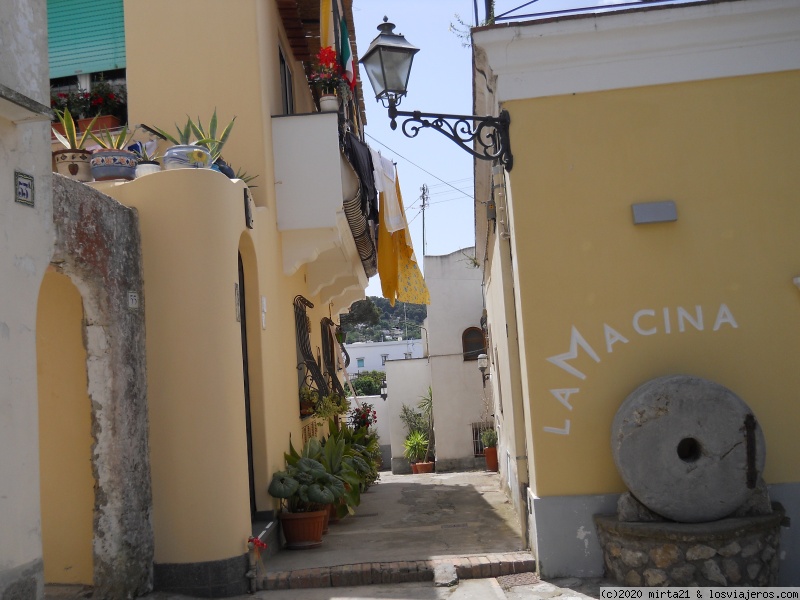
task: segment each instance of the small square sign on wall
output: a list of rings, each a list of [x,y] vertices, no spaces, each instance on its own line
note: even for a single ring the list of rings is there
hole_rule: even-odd
[[[34,206],[34,180],[33,176],[17,171],[15,171],[15,201],[32,207]]]

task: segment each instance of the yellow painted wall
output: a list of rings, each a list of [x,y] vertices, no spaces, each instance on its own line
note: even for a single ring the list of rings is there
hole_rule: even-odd
[[[766,482],[800,482],[795,439],[800,407],[794,399],[800,386],[800,293],[791,280],[800,273],[800,201],[800,134],[800,72],[772,74],[509,102],[516,167],[509,175],[513,192],[514,254],[519,299],[526,402],[530,401],[535,463],[531,465],[532,487],[539,496],[612,493],[624,490],[610,454],[610,427],[615,412],[627,395],[643,382],[665,374],[684,373],[714,380],[733,390],[751,406],[764,431],[767,443]],[[631,203],[674,199],[677,206],[678,222],[633,226]],[[577,359],[567,361],[584,379],[546,360],[569,351],[573,326],[597,355],[598,363],[580,346]],[[700,306],[703,318],[702,332],[683,318],[684,332],[679,331],[679,306],[695,320]],[[640,330],[653,335],[638,334],[632,321],[639,310],[653,310],[640,316]],[[573,407],[570,411],[550,390],[580,390],[557,393]],[[568,436],[543,429],[563,430],[570,423]]]
[[[241,182],[235,183],[219,173],[208,170],[177,170],[158,173],[107,190],[108,194],[139,211],[144,267],[146,332],[155,561],[161,563],[203,562],[244,554],[249,528],[249,506],[240,327],[236,319],[235,285],[238,281],[237,251],[244,224]],[[238,210],[229,210],[235,200]]]
[[[235,115],[236,121],[222,154],[236,172],[239,168],[251,175],[259,175],[253,193],[257,205],[274,207],[274,175],[271,136],[271,116],[282,112],[279,75],[279,47],[283,48],[293,74],[296,112],[311,112],[313,104],[301,63],[294,60],[282,29],[276,3],[257,0],[227,0],[222,7],[216,0],[124,0],[125,13],[129,122],[159,127],[176,134],[174,124],[184,125],[188,115],[207,124],[216,107],[221,130]],[[169,146],[162,143],[162,152]]]
[[[80,294],[68,277],[49,270],[43,278],[37,309],[37,367],[39,398],[39,425],[42,537],[45,579],[46,583],[93,584],[93,557],[92,553],[94,497],[94,479],[92,473],[91,450],[93,439],[91,435],[91,404],[87,388],[86,353],[83,341],[83,309]]]
[[[237,252],[241,252],[245,266],[249,364],[257,510],[270,510],[279,506],[265,491],[274,471],[283,468],[290,438],[300,446],[303,424],[299,418],[293,298],[301,293],[316,305],[310,312],[313,348],[320,346],[319,320],[330,312],[316,297],[308,297],[304,267],[288,278],[283,274],[281,236],[276,223],[271,115],[281,114],[278,48],[282,47],[294,74],[295,112],[311,112],[313,104],[300,62],[293,61],[274,2],[230,0],[223,9],[214,0],[125,0],[126,46],[130,121],[172,129],[175,122],[184,124],[187,115],[207,121],[216,106],[221,124],[238,117],[222,155],[237,169],[256,175],[254,229],[245,229],[242,186],[215,172],[165,171],[122,185],[100,185],[104,192],[139,211],[144,258],[148,374],[156,563],[183,563],[222,559],[244,552],[250,524],[240,333],[235,317],[234,284],[238,281]],[[208,30],[208,14],[218,14],[212,30]],[[261,297],[266,305],[265,324],[261,324]]]

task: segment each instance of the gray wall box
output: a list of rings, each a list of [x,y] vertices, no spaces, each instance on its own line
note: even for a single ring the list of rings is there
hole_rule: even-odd
[[[668,200],[662,201],[632,204],[633,220],[635,225],[641,224],[677,221],[677,209],[674,201]]]

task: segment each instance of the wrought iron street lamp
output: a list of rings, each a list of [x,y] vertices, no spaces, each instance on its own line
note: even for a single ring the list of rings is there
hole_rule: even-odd
[[[489,361],[487,355],[483,353],[479,354],[477,359],[478,367],[481,372],[483,381],[483,386],[485,389],[486,381],[490,378],[490,374],[486,373],[489,366]]]
[[[378,101],[387,106],[392,129],[397,129],[397,117],[407,117],[400,128],[408,138],[415,138],[421,129],[430,128],[440,132],[469,153],[480,159],[493,161],[498,160],[509,171],[513,165],[509,135],[510,115],[504,109],[498,117],[486,116],[425,113],[418,111],[401,111],[397,109],[407,92],[407,86],[414,55],[420,50],[404,39],[404,35],[393,33],[395,26],[384,16],[384,22],[378,26],[379,34],[371,43],[361,62],[369,78]]]

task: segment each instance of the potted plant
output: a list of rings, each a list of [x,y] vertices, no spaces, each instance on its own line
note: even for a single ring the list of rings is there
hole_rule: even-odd
[[[98,181],[120,179],[133,180],[135,176],[137,157],[135,153],[125,148],[130,141],[133,131],[129,132],[126,125],[115,133],[105,128],[98,137],[91,129],[88,134],[101,148],[94,152],[90,160],[91,169],[94,179]]]
[[[484,447],[484,453],[487,470],[496,472],[498,469],[497,445],[498,437],[494,428],[483,429],[481,433],[481,441]]]
[[[320,49],[317,55],[317,61],[315,66],[308,77],[309,83],[317,89],[320,96],[319,100],[320,112],[336,112],[339,108],[339,102],[336,95],[340,85],[343,81],[342,70],[338,62],[335,50],[330,45]]]
[[[58,150],[53,152],[57,172],[78,181],[86,182],[92,180],[90,165],[91,151],[84,148],[85,144],[88,139],[88,133],[84,132],[79,138],[75,122],[68,108],[55,111],[63,130],[63,134],[53,127],[53,133],[57,140],[64,146],[66,150]]]
[[[419,465],[426,457],[428,450],[428,438],[423,432],[417,431],[411,431],[404,441],[404,456],[408,459],[411,464],[413,473],[420,473]]]
[[[274,497],[280,499],[283,510],[279,514],[287,548],[292,549],[312,548],[321,545],[325,518],[329,505],[344,494],[344,488],[341,480],[328,473],[319,461],[308,457],[301,457],[291,464],[287,462],[285,470],[274,473],[267,492]]]
[[[146,142],[136,142],[130,146],[137,158],[137,164],[135,172],[136,178],[161,171],[161,166],[158,161],[161,157],[157,153],[157,142],[153,140]]]
[[[203,126],[198,116],[197,124],[189,116],[183,128],[175,125],[178,135],[174,136],[162,129],[156,127],[155,130],[163,137],[174,145],[166,151],[163,158],[164,166],[166,170],[181,168],[212,168],[215,162],[221,159],[221,150],[229,136],[236,117],[233,118],[223,130],[219,138],[216,137],[218,125],[216,108],[207,128]]]

